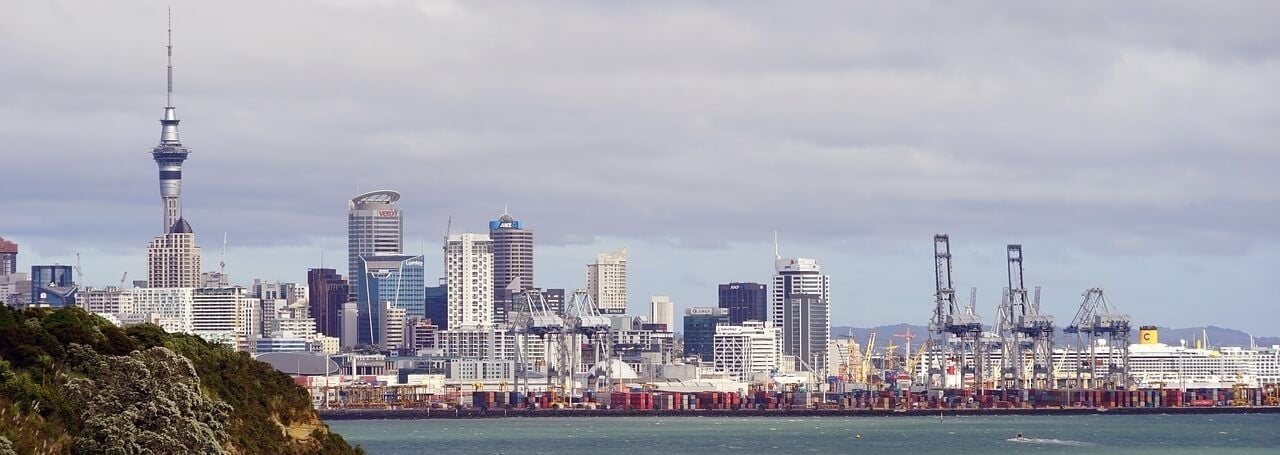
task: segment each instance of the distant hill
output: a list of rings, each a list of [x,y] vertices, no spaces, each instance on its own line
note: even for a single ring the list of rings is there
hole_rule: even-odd
[[[1250,345],[1249,335],[1245,332],[1238,330],[1213,326],[1205,327],[1175,328],[1159,327],[1159,338],[1162,343],[1173,345],[1179,344],[1179,340],[1186,340],[1188,346],[1194,346],[1195,340],[1202,339],[1202,333],[1206,336],[1211,346],[1239,346],[1246,347]],[[831,337],[836,340],[852,334],[859,343],[865,343],[870,332],[875,332],[877,336],[877,347],[883,347],[891,340],[898,345],[904,345],[904,338],[892,336],[905,333],[909,329],[915,337],[912,341],[913,346],[917,346],[928,337],[928,330],[926,326],[902,323],[867,328],[843,326],[832,326]],[[1256,337],[1253,342],[1256,346],[1265,346],[1280,345],[1280,337]],[[1075,335],[1064,334],[1060,331],[1054,339],[1061,343],[1075,342]],[[1131,332],[1130,341],[1136,344],[1138,332],[1136,328]]]

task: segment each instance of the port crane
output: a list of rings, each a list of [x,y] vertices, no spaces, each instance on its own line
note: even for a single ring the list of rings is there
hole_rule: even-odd
[[[948,234],[938,234],[933,237],[935,274],[935,306],[931,320],[928,344],[934,352],[932,360],[926,369],[926,376],[930,378],[929,383],[946,389],[947,365],[953,358],[962,380],[965,372],[974,372],[976,378],[981,369],[981,357],[978,352],[982,331],[981,319],[976,313],[972,300],[976,298],[976,290],[971,290],[971,306],[962,309],[956,298],[952,274],[952,256]],[[973,359],[972,364],[968,364],[968,359]],[[936,382],[932,379],[935,375],[938,379]]]
[[[1088,358],[1077,365],[1076,372],[1076,383],[1085,388],[1100,388],[1125,389],[1132,385],[1129,373],[1129,338],[1131,330],[1130,317],[1117,312],[1107,299],[1103,288],[1090,288],[1083,293],[1083,300],[1071,324],[1063,330],[1066,334],[1075,334],[1077,359],[1083,354],[1082,344],[1087,343],[1088,349]],[[1101,361],[1098,360],[1098,340],[1104,340],[1108,347]]]
[[[1053,388],[1052,348],[1055,329],[1054,318],[1049,315],[1041,314],[1039,308],[1039,287],[1035,288],[1035,300],[1029,300],[1023,276],[1024,272],[1022,246],[1018,244],[1007,244],[1008,296],[1007,303],[1002,304],[1001,327],[1001,381],[1004,388]],[[1029,354],[1031,362],[1030,376],[1026,370],[1026,360]]]

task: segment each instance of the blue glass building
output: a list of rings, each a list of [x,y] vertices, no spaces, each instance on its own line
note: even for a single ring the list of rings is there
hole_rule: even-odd
[[[447,305],[447,285],[442,283],[437,286],[429,287],[425,288],[425,306],[426,318],[431,319],[432,323],[438,327],[438,330],[448,330]]]
[[[375,345],[382,341],[387,308],[400,308],[405,309],[408,317],[425,317],[425,273],[423,256],[393,255],[360,256],[360,273],[363,279],[359,281],[357,320],[357,344],[362,345]]]
[[[51,307],[58,308],[75,304],[76,286],[74,282],[73,267],[68,265],[33,265],[31,269],[31,304],[46,304]]]

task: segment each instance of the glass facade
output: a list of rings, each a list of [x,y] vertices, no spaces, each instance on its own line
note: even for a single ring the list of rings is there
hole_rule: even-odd
[[[705,362],[712,362],[714,358],[714,337],[717,325],[729,324],[729,310],[722,308],[691,308],[686,311],[683,322],[684,350],[684,357],[698,357]]]
[[[383,339],[387,308],[395,308],[404,309],[408,317],[424,317],[426,297],[424,279],[425,272],[423,256],[387,255],[383,256],[360,256],[360,271],[363,278],[359,284],[359,291],[357,317],[357,343],[361,345],[374,345]]]
[[[747,320],[765,321],[769,320],[767,286],[764,284],[747,282],[741,283],[736,283],[719,284],[718,306],[728,310],[729,324],[740,325]]]

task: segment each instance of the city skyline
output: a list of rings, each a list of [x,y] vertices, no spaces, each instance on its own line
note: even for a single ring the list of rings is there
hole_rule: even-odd
[[[1085,288],[1100,286],[1138,322],[1165,325],[1217,324],[1274,336],[1269,321],[1280,320],[1268,287],[1278,275],[1265,259],[1280,248],[1264,234],[1277,227],[1278,190],[1267,170],[1280,167],[1274,132],[1255,120],[1275,115],[1275,32],[1248,17],[1226,13],[1218,34],[1189,36],[1167,31],[1134,38],[1104,28],[1097,37],[1050,40],[1064,49],[1009,46],[1010,61],[986,61],[994,70],[956,64],[944,55],[968,47],[876,42],[878,27],[851,33],[837,55],[800,47],[793,59],[742,30],[754,27],[785,34],[792,26],[764,23],[767,7],[658,9],[642,6],[638,28],[660,40],[679,41],[702,29],[712,37],[668,58],[649,57],[637,35],[614,36],[618,52],[572,42],[594,30],[581,25],[529,38],[541,54],[635,58],[615,73],[632,77],[640,95],[661,99],[684,93],[705,104],[655,104],[627,94],[626,85],[593,78],[591,57],[573,61],[575,77],[521,59],[513,62],[515,73],[575,82],[600,101],[581,99],[547,78],[509,88],[481,76],[514,50],[488,38],[462,50],[428,45],[395,62],[375,56],[344,60],[431,75],[421,81],[387,76],[386,90],[364,90],[360,73],[325,63],[313,52],[280,52],[293,57],[262,63],[250,43],[275,42],[273,53],[305,46],[252,31],[244,37],[226,37],[220,24],[236,7],[180,4],[175,16],[182,74],[183,131],[200,150],[198,165],[188,168],[183,208],[204,232],[204,270],[217,270],[210,237],[229,233],[228,271],[236,285],[258,278],[302,282],[309,267],[339,268],[345,250],[341,203],[364,187],[405,190],[405,254],[435,251],[450,212],[461,232],[477,231],[506,202],[538,231],[538,287],[583,288],[581,269],[598,252],[627,247],[630,313],[650,295],[670,295],[679,308],[714,306],[717,283],[766,280],[770,273],[770,231],[781,229],[784,255],[817,258],[832,278],[832,326],[926,321],[933,305],[927,236],[944,231],[957,239],[957,285],[978,287],[981,314],[992,315],[1003,283],[1003,245],[1026,244],[1028,276],[1045,289],[1045,311],[1063,319],[1073,313]],[[37,45],[21,39],[0,46],[19,68],[1,106],[20,113],[3,145],[14,156],[13,205],[0,235],[21,245],[19,272],[35,264],[71,263],[82,252],[89,285],[112,285],[122,272],[145,277],[145,244],[154,232],[154,169],[141,154],[151,139],[164,16],[153,4],[97,12],[95,4],[60,12],[47,5],[20,5],[23,24],[0,20],[31,40],[59,13],[85,26]],[[492,30],[557,24],[558,19],[471,5],[448,8],[321,6],[306,12],[269,2],[250,21],[295,14],[371,28],[400,15],[409,27],[371,34],[373,42],[401,42],[410,37],[476,38],[460,28]],[[415,102],[387,106],[395,120],[375,127],[358,117],[394,92]],[[350,149],[406,163],[398,168],[347,166]],[[50,187],[35,152],[65,163],[64,184]],[[97,19],[127,26],[117,39],[82,42],[80,33],[99,33]],[[513,160],[523,179],[489,165],[448,174],[477,158]],[[996,28],[978,41],[1053,33],[1048,19],[1043,31]],[[619,18],[582,4],[575,11],[608,25]],[[288,75],[334,70],[332,78],[293,84]],[[82,123],[75,136],[51,135],[42,126]],[[731,57],[741,46],[759,51],[759,67]],[[286,23],[279,36],[327,40]],[[1063,11],[1060,19],[1080,27],[1090,11]],[[1118,11],[1111,24],[1155,27]],[[1009,7],[997,13],[1035,19],[1034,8]],[[689,71],[688,86],[651,70]],[[962,11],[980,24],[997,24],[999,15]],[[720,88],[697,75],[740,75]],[[438,261],[427,260],[427,279],[444,276]],[[1050,56],[1072,61],[1084,69],[1068,73]],[[445,20],[461,24],[430,32],[418,29]],[[1203,13],[1190,7],[1170,6],[1173,16]],[[567,171],[544,164],[581,158]],[[583,175],[596,194],[569,184]],[[832,197],[795,199],[793,192],[824,193]],[[746,100],[772,109],[739,112]],[[518,108],[519,119],[488,116]],[[936,96],[929,103],[912,96],[915,90]],[[840,33],[836,24],[818,23],[816,29]],[[54,49],[45,59],[26,49]],[[534,161],[520,161],[513,151],[527,151]],[[333,42],[339,56],[355,49]],[[254,68],[246,76],[222,68]],[[1042,110],[1017,101],[1039,99]],[[490,182],[530,182],[507,188]]]

